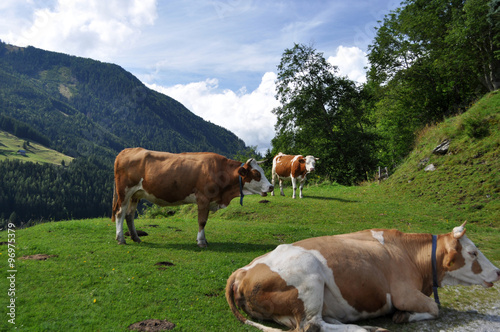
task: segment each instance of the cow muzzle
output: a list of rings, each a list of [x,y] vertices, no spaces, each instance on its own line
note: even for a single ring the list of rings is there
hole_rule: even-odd
[[[262,197],[266,197],[268,192],[272,192],[274,190],[274,186],[272,185],[270,185],[267,190],[260,193],[260,194]]]
[[[485,280],[483,282],[483,287],[488,288],[493,287],[495,282],[499,281],[500,279],[500,270],[496,270],[496,275],[497,273],[496,279],[490,282]]]

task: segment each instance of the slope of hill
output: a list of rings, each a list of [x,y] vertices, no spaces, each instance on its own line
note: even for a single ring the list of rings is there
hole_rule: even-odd
[[[24,161],[28,162],[47,163],[59,165],[68,165],[73,159],[73,158],[43,146],[39,144],[21,139],[4,131],[0,131],[0,161],[7,159]],[[24,152],[19,151],[24,149]]]
[[[445,121],[434,126],[428,127],[421,132],[413,150],[406,160],[388,180],[387,185],[392,190],[432,199],[438,203],[452,205],[458,216],[465,211],[470,216],[469,222],[482,222],[499,227],[500,203],[500,90],[484,96],[463,114],[450,118]],[[440,145],[446,146],[448,141],[450,147],[440,153],[434,150]]]
[[[249,152],[243,141],[227,130],[200,118],[173,99],[147,88],[134,76],[117,65],[42,50],[31,47],[21,48],[0,42],[0,129],[21,139],[20,143],[12,142],[0,144],[0,224],[10,221],[26,225],[41,221],[74,218],[87,218],[109,215],[112,198],[114,158],[123,148],[141,146],[146,148],[173,152],[194,151],[213,151],[229,157]],[[27,165],[21,161],[38,161],[27,145],[27,158],[17,155],[17,145],[27,142],[38,149],[36,142],[61,153],[52,162],[59,165],[74,158],[67,168],[49,164]],[[41,148],[36,155],[40,156]]]
[[[116,65],[42,50],[31,47],[22,48],[0,43],[0,112],[10,117],[27,124],[48,137],[51,142],[51,148],[73,157],[95,155],[111,158],[124,147],[139,146],[147,148],[174,152],[191,151],[211,151],[230,156],[246,149],[245,144],[232,133],[195,115],[174,99],[149,89],[130,73]]]

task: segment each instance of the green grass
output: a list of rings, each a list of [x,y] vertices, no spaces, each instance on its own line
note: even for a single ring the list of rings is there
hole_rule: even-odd
[[[60,165],[63,160],[67,166],[73,158],[65,155],[54,150],[52,150],[34,142],[30,142],[30,145],[25,148],[23,146],[25,140],[24,140],[6,132],[0,130],[0,161],[7,160],[20,160],[25,162],[48,163]],[[19,155],[17,151],[22,149],[27,152],[25,156]]]
[[[126,331],[130,324],[147,319],[166,319],[176,324],[176,331],[256,331],[240,324],[232,315],[224,297],[224,289],[227,278],[234,270],[247,264],[254,258],[271,250],[281,243],[289,243],[309,237],[350,232],[373,227],[396,228],[407,232],[446,233],[469,217],[463,214],[458,220],[452,218],[454,211],[438,208],[435,204],[391,191],[382,186],[345,187],[336,185],[307,186],[304,192],[306,198],[293,200],[289,197],[267,197],[268,203],[258,203],[263,199],[258,196],[246,196],[242,208],[236,198],[227,209],[210,215],[206,230],[209,249],[201,249],[196,246],[196,210],[187,206],[177,209],[176,215],[166,218],[140,218],[136,220],[137,228],[150,234],[139,245],[129,240],[126,246],[117,245],[114,239],[115,225],[108,219],[76,220],[43,224],[16,231],[16,256],[39,254],[58,255],[45,261],[16,260],[16,328],[27,331]],[[497,266],[500,262],[500,236],[497,223],[490,228],[478,223],[468,226],[468,235]],[[445,308],[457,310],[456,291],[442,290],[441,297]],[[2,270],[0,288],[7,290],[6,274],[7,245],[0,247]],[[479,297],[479,301],[487,302],[498,297],[498,292],[486,289]],[[402,326],[394,327],[388,318],[382,318],[369,323],[399,330]],[[4,291],[0,299],[0,306],[6,308],[8,298]],[[0,329],[9,327],[5,316],[0,322]],[[171,262],[174,266],[156,266],[157,262]],[[0,233],[1,240],[7,240],[6,231]]]
[[[450,118],[443,122],[422,131],[414,149],[403,165],[400,166],[395,174],[389,178],[388,185],[395,190],[443,204],[452,205],[456,215],[467,213],[469,222],[489,224],[497,222],[500,212],[500,91],[486,95],[462,115]],[[437,155],[432,153],[433,149],[446,138],[450,140],[449,152],[445,155]],[[425,172],[424,167],[433,163],[437,169],[432,172]]]
[[[191,206],[176,207],[174,216],[166,217],[166,210],[152,208],[136,221],[137,228],[148,233],[140,244],[117,245],[115,239],[115,225],[108,219],[75,220],[43,224],[16,231],[16,257],[37,254],[58,255],[45,261],[16,260],[16,328],[21,331],[126,331],[129,324],[148,319],[166,319],[176,324],[175,331],[256,331],[239,323],[229,310],[224,294],[226,280],[233,271],[247,264],[256,257],[274,249],[277,245],[317,236],[346,233],[369,228],[395,228],[405,232],[444,234],[467,220],[467,234],[496,266],[500,266],[499,179],[500,159],[500,93],[492,93],[483,98],[467,112],[423,131],[413,152],[391,177],[380,185],[370,184],[354,187],[345,187],[333,184],[308,185],[304,190],[305,198],[292,200],[290,186],[285,191],[287,197],[267,197],[268,203],[260,203],[263,197],[246,195],[242,208],[236,198],[227,209],[210,215],[206,230],[209,249],[201,249],[196,246],[196,209]],[[488,313],[500,305],[499,286],[487,290],[477,286],[445,288],[440,291],[442,305],[440,318],[436,321],[396,325],[387,317],[359,323],[384,327],[394,331],[433,331],[458,329],[467,321],[492,320]],[[0,320],[0,330],[13,330],[5,315],[8,302],[7,245],[1,245],[0,304],[4,311]],[[445,138],[451,139],[450,153],[443,156],[433,155],[431,150]],[[426,158],[438,168],[433,172],[425,172],[420,162]],[[7,231],[0,232],[0,241],[7,241]],[[157,266],[157,262],[171,262],[173,266]]]

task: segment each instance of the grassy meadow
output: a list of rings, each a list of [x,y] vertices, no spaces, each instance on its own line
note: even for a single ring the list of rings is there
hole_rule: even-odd
[[[292,200],[290,187],[285,191],[286,197],[277,196],[273,197],[245,196],[243,208],[234,200],[228,208],[210,215],[206,230],[209,249],[201,249],[196,246],[196,209],[190,206],[179,207],[173,216],[150,218],[142,217],[136,220],[137,228],[148,233],[140,244],[133,243],[129,238],[127,246],[117,245],[114,239],[115,226],[110,219],[75,220],[42,224],[25,229],[15,230],[16,247],[16,329],[23,331],[126,331],[130,324],[148,319],[165,319],[176,324],[174,331],[253,331],[239,323],[230,311],[224,296],[224,289],[227,278],[234,270],[247,264],[254,258],[271,250],[281,243],[289,243],[309,237],[345,233],[374,227],[395,228],[407,232],[445,233],[469,218],[467,213],[458,214],[452,209],[430,201],[393,191],[389,186],[373,184],[356,187],[345,187],[333,184],[309,185],[304,190],[305,198]],[[480,316],[482,306],[498,305],[499,292],[497,288],[488,289],[459,287],[450,289],[442,289],[440,293],[444,315],[469,310],[470,302]],[[500,266],[500,235],[497,222],[492,226],[473,222],[467,228],[468,235],[491,261]],[[8,250],[5,244],[0,249],[2,265],[2,294],[0,304],[4,310],[8,304],[7,260]],[[398,331],[425,330],[421,324],[393,325],[388,317],[365,322]],[[37,254],[55,255],[44,261],[18,259],[23,256]],[[0,329],[13,329],[4,313]],[[1,240],[6,241],[8,236],[4,230]],[[450,327],[457,326],[461,321],[452,321]],[[468,295],[462,300],[461,292]]]
[[[385,182],[346,187],[333,183],[309,184],[304,190],[305,198],[292,200],[290,184],[285,191],[286,197],[246,196],[242,207],[237,197],[228,208],[210,215],[206,229],[209,248],[201,249],[196,246],[197,223],[195,206],[177,207],[172,213],[156,207],[150,208],[136,220],[136,228],[148,233],[140,244],[118,245],[115,240],[115,226],[109,218],[52,222],[17,230],[9,236],[7,230],[0,231],[0,241],[15,240],[15,249],[4,243],[0,246],[0,306],[3,312],[0,319],[0,331],[127,331],[130,324],[149,319],[165,319],[175,324],[174,331],[257,331],[239,323],[229,310],[224,294],[226,280],[233,271],[247,264],[256,257],[274,249],[277,245],[317,236],[346,233],[371,228],[393,228],[406,232],[429,233],[447,233],[467,220],[467,234],[496,266],[500,266],[500,93],[493,93],[486,96],[465,113],[423,130],[410,156]],[[475,331],[475,328],[463,327],[470,322],[485,322],[490,325],[480,331],[500,330],[500,285],[485,290],[481,286],[445,288],[440,290],[441,315],[438,320],[400,325],[394,325],[388,316],[359,324],[387,327],[393,331]],[[443,155],[432,154],[432,149],[446,138],[450,140],[449,151]],[[8,304],[15,298],[15,325],[9,323]],[[50,255],[47,260],[26,260],[21,257],[36,254]],[[8,267],[9,255],[15,256],[14,267]],[[15,270],[15,281],[11,282],[9,270]],[[436,167],[434,171],[423,170],[431,163]],[[13,287],[16,296],[9,295]]]
[[[24,162],[47,163],[60,165],[63,160],[67,166],[71,162],[73,158],[65,155],[54,150],[45,147],[35,142],[30,142],[29,146],[23,147],[25,140],[24,140],[4,131],[0,131],[0,161],[8,159],[9,160],[19,160]],[[23,156],[17,153],[18,150],[26,150],[26,156]]]

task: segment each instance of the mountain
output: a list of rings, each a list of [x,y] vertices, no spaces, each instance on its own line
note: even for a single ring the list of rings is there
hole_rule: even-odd
[[[0,41],[0,129],[20,139],[23,145],[28,146],[37,143],[66,155],[73,162],[56,164],[24,162],[35,158],[10,158],[7,152],[2,154],[7,158],[0,158],[0,227],[8,221],[21,225],[28,225],[42,221],[110,216],[112,198],[114,157],[124,148],[140,146],[145,148],[173,152],[200,151],[211,151],[230,157],[250,153],[244,142],[228,130],[206,121],[192,113],[176,100],[148,88],[130,73],[116,65],[29,47],[24,48],[6,44]]]
[[[51,148],[72,157],[95,155],[111,160],[124,147],[140,146],[150,149],[174,152],[195,151],[211,151],[230,156],[247,149],[243,141],[227,130],[197,116],[173,99],[148,88],[130,73],[116,65],[97,61],[43,50],[32,47],[22,48],[0,42],[0,113],[28,125],[49,139]]]

